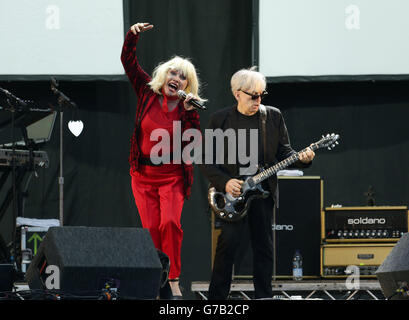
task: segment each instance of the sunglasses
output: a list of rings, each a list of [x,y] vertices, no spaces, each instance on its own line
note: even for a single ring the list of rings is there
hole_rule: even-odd
[[[246,94],[250,96],[251,96],[252,101],[253,100],[256,100],[261,97],[262,100],[268,93],[267,91],[264,91],[260,94],[255,95],[242,90],[239,90]]]

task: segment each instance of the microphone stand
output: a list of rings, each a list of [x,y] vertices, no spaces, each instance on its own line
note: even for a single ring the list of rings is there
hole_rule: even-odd
[[[18,213],[17,213],[16,190],[16,152],[15,145],[16,147],[15,138],[15,111],[30,111],[28,104],[33,102],[29,101],[25,101],[15,96],[7,90],[0,87],[0,91],[6,95],[7,99],[8,108],[4,108],[5,110],[10,111],[11,115],[12,137],[12,198],[13,228],[12,234],[13,252],[12,256],[14,261],[11,261],[17,265],[17,261],[16,257],[17,253],[16,238],[16,221]]]
[[[16,108],[12,104],[10,99],[7,99],[8,104],[10,108],[8,109],[11,113],[12,117],[12,189],[13,199],[12,203],[13,223],[12,235],[13,247],[13,253],[14,261],[12,262],[16,263],[16,268],[17,266],[17,261],[16,256],[17,252],[16,239],[16,227],[17,211],[16,204],[17,206],[16,197],[16,171],[15,144],[15,114]]]
[[[64,226],[64,187],[63,164],[63,120],[64,106],[72,107],[76,107],[76,104],[70,100],[67,96],[58,89],[58,83],[53,77],[51,80],[51,89],[54,94],[58,96],[59,111],[60,117],[60,175],[58,180],[59,182],[59,216],[60,226]]]
[[[274,201],[272,224],[274,225],[273,234],[273,281],[276,281],[277,271],[277,260],[276,262],[277,256],[276,232],[277,214],[277,210],[279,207],[279,185],[277,185],[276,193]]]

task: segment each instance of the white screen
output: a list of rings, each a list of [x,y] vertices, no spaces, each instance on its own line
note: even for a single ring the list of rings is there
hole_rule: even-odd
[[[409,0],[259,0],[259,70],[268,77],[291,76],[363,75],[390,75],[409,74],[409,43],[406,38],[409,31]]]
[[[122,0],[0,0],[0,75],[118,75],[124,73],[120,60],[120,54],[124,36],[123,11]]]

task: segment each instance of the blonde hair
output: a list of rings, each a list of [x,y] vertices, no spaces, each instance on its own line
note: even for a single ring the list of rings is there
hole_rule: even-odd
[[[235,90],[236,91],[242,90],[252,92],[257,86],[262,85],[264,91],[266,87],[266,77],[255,69],[258,68],[254,66],[248,69],[242,69],[233,74],[231,81],[231,90],[234,95]]]
[[[154,92],[158,94],[162,94],[161,89],[165,82],[167,74],[169,70],[176,70],[182,73],[186,77],[187,81],[187,86],[184,91],[188,94],[191,93],[199,98],[199,88],[200,84],[196,70],[194,66],[189,59],[178,56],[174,56],[174,57],[166,62],[161,63],[154,69],[152,79],[148,84]]]

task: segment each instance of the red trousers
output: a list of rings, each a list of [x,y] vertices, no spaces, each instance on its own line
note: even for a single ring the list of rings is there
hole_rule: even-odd
[[[170,258],[170,264],[169,279],[179,278],[181,266],[181,248],[183,233],[180,222],[181,218],[181,214],[184,202],[183,175],[181,165],[166,164],[159,167],[140,165],[138,172],[131,172],[132,182],[132,188],[136,204],[142,223],[142,227],[148,229],[152,238],[154,244],[157,249],[165,253]]]

